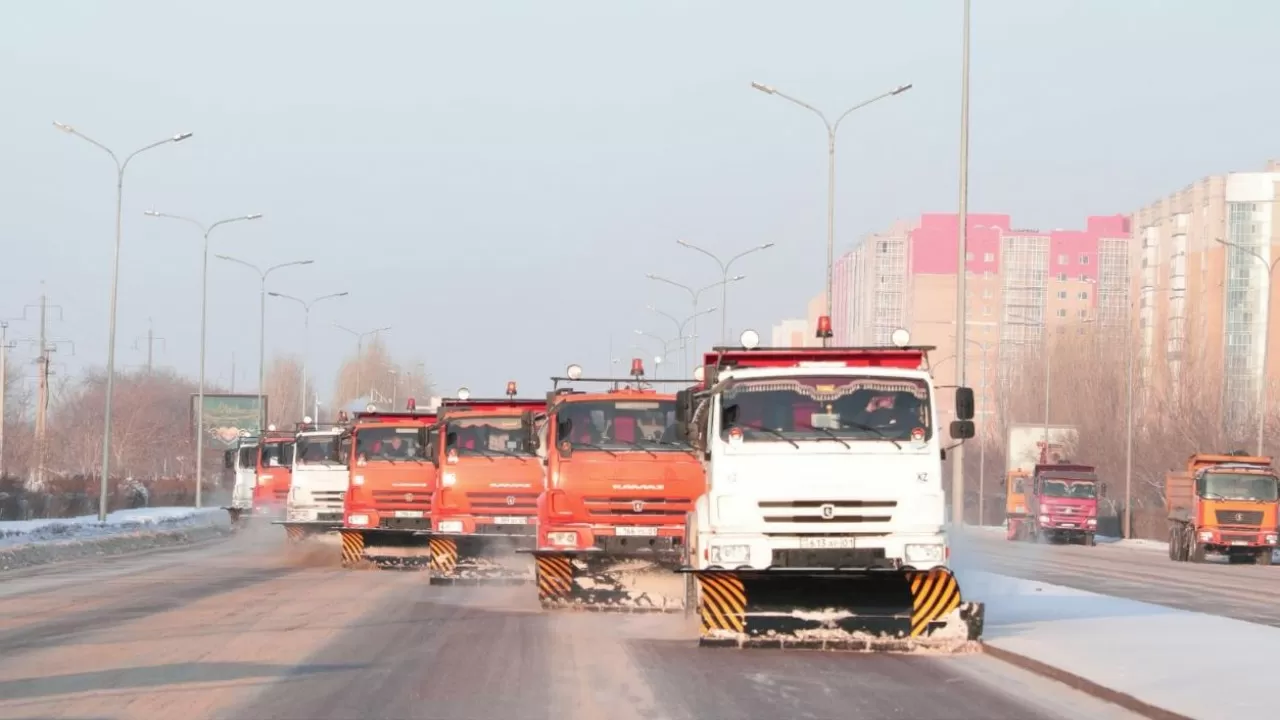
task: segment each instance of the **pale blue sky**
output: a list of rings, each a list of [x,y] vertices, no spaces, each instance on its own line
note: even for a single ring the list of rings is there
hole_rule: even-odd
[[[64,121],[122,153],[182,130],[196,137],[137,158],[127,178],[117,363],[137,366],[146,356],[132,347],[151,316],[168,345],[157,361],[194,375],[198,349],[199,245],[195,228],[142,216],[149,207],[211,220],[256,211],[266,218],[215,232],[214,250],[264,265],[311,257],[317,264],[276,273],[272,290],[306,296],[346,290],[352,295],[313,312],[313,360],[326,384],[352,339],[328,326],[396,326],[388,340],[397,355],[424,355],[441,386],[496,394],[510,377],[532,392],[570,361],[603,372],[612,333],[616,356],[630,357],[634,328],[673,335],[670,322],[643,309],[650,302],[687,315],[687,295],[643,278],[650,271],[696,286],[718,280],[712,261],[675,245],[681,237],[727,255],[756,243],[778,243],[734,268],[750,277],[731,292],[729,325],[760,329],[797,313],[821,288],[825,262],[825,134],[815,116],[748,88],[752,79],[772,84],[833,113],[904,82],[916,88],[851,116],[840,132],[837,232],[840,249],[897,219],[956,207],[961,17],[960,0],[896,2],[633,1],[352,2],[281,0],[203,2],[7,0],[0,6],[0,242],[4,247],[0,317],[16,316],[39,296],[41,278],[66,315],[51,334],[76,341],[70,369],[103,363],[114,202],[113,171],[105,154],[51,127]],[[1277,148],[1274,31],[1280,24],[1280,2],[973,0],[971,212],[1010,212],[1019,226],[1074,227],[1087,215],[1126,212],[1212,172],[1258,169]],[[211,272],[210,378],[228,379],[234,351],[246,391],[256,379],[257,280],[243,269],[214,261]],[[274,300],[268,307],[268,353],[301,347],[301,312]],[[34,334],[34,323],[15,322],[10,337]]]

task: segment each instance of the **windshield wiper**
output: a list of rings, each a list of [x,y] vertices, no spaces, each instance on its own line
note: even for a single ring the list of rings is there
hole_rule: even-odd
[[[800,448],[799,444],[794,440],[788,437],[780,431],[772,428],[766,427],[762,425],[750,424],[735,424],[735,426],[744,427],[769,433],[791,444],[798,449]]]
[[[841,421],[841,428],[847,428],[845,427],[876,433],[879,437],[888,441],[894,444],[896,448],[901,449],[900,442],[888,436],[882,431],[874,427],[852,421]]]
[[[811,425],[812,424],[803,426],[809,429],[825,433],[826,437],[841,443],[843,445],[848,449],[852,449],[849,443],[835,435],[830,429]]]
[[[612,456],[616,457],[618,453],[596,444],[584,442],[574,442],[573,445],[602,451]]]
[[[615,438],[614,442],[621,442],[625,444],[629,445],[637,449],[645,452],[651,456],[656,458],[658,456],[650,449],[646,448],[638,442],[634,441],[629,441],[631,442],[616,440]]]
[[[505,450],[490,448],[481,449],[481,453],[488,457],[489,457],[488,453],[496,453],[503,456],[519,458],[523,462],[527,461],[527,456],[522,455]]]

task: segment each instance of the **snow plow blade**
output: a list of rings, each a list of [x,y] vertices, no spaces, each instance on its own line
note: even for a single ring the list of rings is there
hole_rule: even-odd
[[[283,526],[289,543],[299,543],[318,536],[331,533],[341,528],[339,523],[283,521],[277,520],[271,524]]]
[[[632,556],[606,555],[598,551],[570,552],[535,550],[535,577],[540,603],[545,610],[577,610],[601,612],[680,612],[685,610],[692,585],[683,577],[673,571],[679,567],[680,559],[677,555],[639,554]]]
[[[974,648],[983,628],[984,605],[963,602],[955,574],[943,568],[928,571],[898,570],[841,571],[803,570],[741,571],[688,571],[696,578],[699,591],[697,608],[701,627],[699,645],[706,647],[754,647],[834,650],[862,652],[963,652]]]
[[[342,528],[340,532],[342,548],[341,558],[342,566],[348,568],[371,564],[379,568],[414,570],[427,570],[431,559],[427,536],[412,532],[378,529],[364,529]]]
[[[533,542],[533,536],[477,534],[434,534],[429,537],[431,585],[479,586],[484,585],[514,586],[533,583],[533,575],[526,560],[517,554],[522,544],[527,549]]]

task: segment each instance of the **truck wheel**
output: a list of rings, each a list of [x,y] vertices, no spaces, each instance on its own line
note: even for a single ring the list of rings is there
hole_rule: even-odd
[[[1202,563],[1205,561],[1206,551],[1205,545],[1196,541],[1192,534],[1189,556],[1190,562],[1197,563]]]
[[[1086,533],[1083,539],[1083,545],[1091,547],[1095,546],[1095,535],[1092,533]]]
[[[1168,556],[1171,561],[1180,561],[1179,550],[1181,546],[1181,538],[1176,528],[1171,528],[1169,532],[1168,543]]]
[[[1264,548],[1255,556],[1255,564],[1259,565],[1268,566],[1272,565],[1273,553],[1271,548]]]

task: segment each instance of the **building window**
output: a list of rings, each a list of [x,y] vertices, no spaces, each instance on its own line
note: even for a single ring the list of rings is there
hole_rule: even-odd
[[[1066,299],[1067,297],[1067,291],[1063,290],[1059,290],[1056,296],[1060,299]]]
[[[1058,309],[1056,312],[1057,317],[1061,318],[1065,318],[1066,316],[1066,310],[1064,309]]]
[[[995,259],[994,253],[986,252],[988,253],[984,253],[984,262],[993,262]]]
[[[1081,320],[1088,318],[1088,310],[1084,309],[1080,309],[1078,312],[1078,316]]]
[[[1080,291],[1078,294],[1078,300],[1089,300],[1089,295],[1088,291]]]
[[[991,315],[990,306],[988,305],[983,305],[982,315],[987,316]]]
[[[971,262],[974,258],[973,253],[971,252],[966,252],[965,258],[967,262]]]
[[[1089,265],[1089,256],[1084,254],[1079,256],[1079,264],[1084,265]]]
[[[1057,277],[1058,281],[1062,282],[1066,282],[1068,279],[1068,277],[1066,273],[1059,273]]]
[[[1090,280],[1089,276],[1086,274],[1081,274],[1079,277],[1079,281],[1082,282],[1089,282]]]
[[[1059,254],[1057,258],[1057,264],[1064,265],[1068,264],[1069,259],[1067,255],[1063,254]]]

